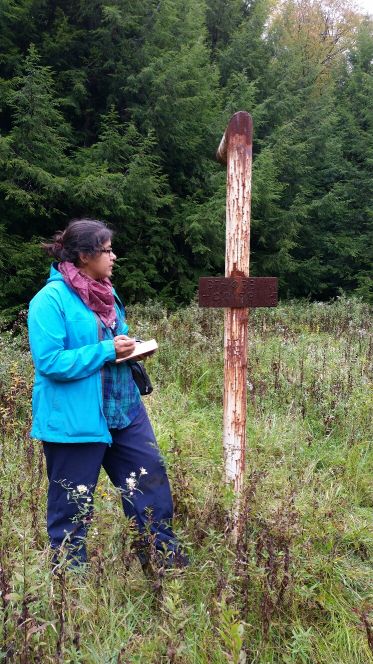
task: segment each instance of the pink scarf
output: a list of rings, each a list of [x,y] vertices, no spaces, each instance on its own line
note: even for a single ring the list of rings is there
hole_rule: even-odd
[[[115,309],[114,305],[115,301],[112,289],[111,279],[107,278],[100,280],[96,280],[82,272],[72,262],[64,261],[58,264],[58,269],[63,276],[65,281],[80,297],[86,305],[98,315],[106,327],[110,327],[115,323],[116,317]]]

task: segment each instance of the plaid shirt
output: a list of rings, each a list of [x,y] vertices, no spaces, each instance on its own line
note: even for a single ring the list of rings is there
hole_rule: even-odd
[[[103,371],[103,406],[109,429],[121,429],[127,427],[136,417],[140,411],[141,401],[141,397],[138,388],[133,379],[131,369],[128,363],[124,362],[117,364],[114,362],[106,362]],[[102,339],[110,339],[119,334],[126,334],[128,328],[118,317],[113,331],[102,324]]]

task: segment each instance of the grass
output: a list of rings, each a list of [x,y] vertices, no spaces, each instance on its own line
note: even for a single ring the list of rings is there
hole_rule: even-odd
[[[1,441],[0,510],[0,661],[27,663],[117,664],[121,663],[238,664],[366,664],[373,662],[372,539],[372,394],[370,382],[373,354],[369,308],[359,301],[340,299],[330,304],[292,303],[250,313],[248,391],[248,443],[243,535],[237,547],[230,542],[228,517],[231,496],[223,484],[222,440],[223,312],[199,309],[194,305],[169,315],[157,303],[129,310],[131,329],[142,337],[157,337],[161,351],[146,363],[156,388],[146,402],[168,469],[173,489],[177,532],[189,551],[192,564],[179,576],[171,572],[153,584],[145,578],[130,549],[135,535],[131,524],[123,518],[117,493],[102,473],[95,497],[95,518],[89,534],[90,568],[87,577],[63,569],[59,577],[51,578],[49,551],[45,528],[46,476],[40,444],[29,439],[32,368],[22,324],[0,336]]]

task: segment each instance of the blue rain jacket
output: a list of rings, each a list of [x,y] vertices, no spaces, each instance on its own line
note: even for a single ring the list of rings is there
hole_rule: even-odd
[[[29,309],[28,322],[30,346],[35,369],[35,379],[33,391],[33,419],[31,436],[48,442],[75,443],[93,442],[111,444],[112,440],[103,411],[103,401],[101,371],[105,362],[115,360],[116,355],[113,340],[100,340],[99,328],[101,324],[97,316],[65,282],[62,275],[53,263],[47,285],[39,291],[31,301]],[[124,308],[116,303],[117,315],[125,317]]]

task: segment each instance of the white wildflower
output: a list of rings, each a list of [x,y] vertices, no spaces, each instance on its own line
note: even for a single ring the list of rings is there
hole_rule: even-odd
[[[88,489],[86,485],[82,484],[78,485],[77,486],[77,490],[80,494],[85,493],[89,490]]]
[[[148,471],[144,469],[141,465],[140,472],[140,478],[141,476],[142,475],[147,475],[148,473]]]
[[[126,478],[127,489],[132,490],[136,488],[136,479],[133,477],[128,477],[130,478]]]
[[[93,501],[92,500],[92,498],[91,497],[87,497],[86,501],[89,502]]]
[[[136,477],[136,473],[134,471],[130,473],[130,477]]]

